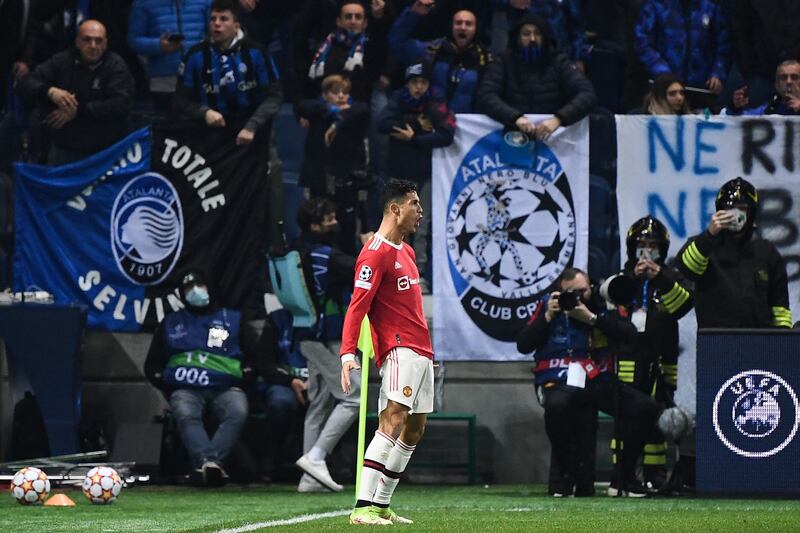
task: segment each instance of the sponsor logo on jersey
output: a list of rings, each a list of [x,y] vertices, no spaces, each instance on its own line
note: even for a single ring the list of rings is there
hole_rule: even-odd
[[[397,279],[397,287],[398,291],[403,291],[407,290],[411,288],[411,286],[419,284],[419,278],[411,278],[408,276],[402,276]]]

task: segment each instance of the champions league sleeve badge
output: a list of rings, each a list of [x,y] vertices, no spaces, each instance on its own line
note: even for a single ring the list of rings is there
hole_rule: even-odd
[[[446,214],[446,242],[450,276],[463,307],[475,324],[490,337],[501,341],[512,342],[529,317],[543,293],[573,260],[576,243],[576,226],[573,197],[568,178],[556,155],[545,144],[531,141],[523,132],[497,130],[480,139],[469,151],[461,162],[450,192]]]
[[[147,172],[131,180],[117,195],[111,214],[111,245],[118,268],[131,282],[140,285],[154,285],[163,281],[173,269],[180,255],[183,243],[184,227],[182,208],[177,192],[173,186],[166,178],[155,172]]]
[[[716,395],[712,409],[713,426],[718,437],[729,450],[738,455],[749,458],[763,458],[775,455],[785,448],[794,438],[800,424],[800,407],[795,391],[781,376],[765,370],[749,370],[734,375],[722,385]]]

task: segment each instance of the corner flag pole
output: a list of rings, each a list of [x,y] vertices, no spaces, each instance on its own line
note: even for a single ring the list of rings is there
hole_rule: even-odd
[[[358,347],[362,355],[361,362],[361,374],[360,405],[358,429],[358,440],[356,464],[356,473],[355,500],[358,500],[365,449],[366,423],[367,413],[368,389],[370,358],[374,358],[374,350],[370,325],[367,315],[362,322],[359,336]]]

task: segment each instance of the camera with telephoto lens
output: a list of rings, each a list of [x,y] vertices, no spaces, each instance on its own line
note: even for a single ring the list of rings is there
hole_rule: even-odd
[[[571,289],[567,289],[559,293],[559,295],[557,298],[558,303],[561,310],[566,312],[571,310],[578,306],[579,298],[578,294]]]
[[[636,297],[637,283],[635,279],[627,275],[621,273],[607,278],[601,286],[599,292],[603,299],[614,305],[621,305],[626,306],[631,304]]]

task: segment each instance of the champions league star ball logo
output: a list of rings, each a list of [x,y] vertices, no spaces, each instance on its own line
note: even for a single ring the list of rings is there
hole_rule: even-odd
[[[530,315],[541,295],[572,261],[576,239],[576,225],[569,182],[555,154],[544,144],[530,142],[524,133],[496,131],[481,139],[464,158],[452,189],[446,217],[446,241],[451,277],[463,306],[474,322],[488,335],[498,340],[511,341]]]
[[[760,370],[752,370],[739,373],[729,379],[719,390],[714,401],[712,413],[714,428],[718,436],[725,446],[733,452],[744,457],[757,458],[769,457],[781,451],[792,441],[800,424],[800,404],[794,390],[783,378],[771,372]]]
[[[140,285],[154,285],[164,280],[174,267],[182,249],[184,228],[182,208],[176,191],[170,182],[160,174],[148,172],[133,179],[119,192],[113,206],[111,217],[111,244],[119,270],[131,281]]]

